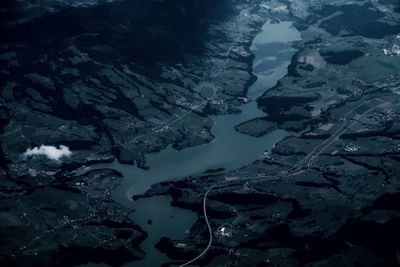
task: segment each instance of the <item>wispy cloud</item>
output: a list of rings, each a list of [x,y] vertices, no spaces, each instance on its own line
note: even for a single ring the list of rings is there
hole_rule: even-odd
[[[42,145],[39,147],[29,148],[24,152],[23,157],[28,158],[28,157],[37,156],[45,156],[50,159],[53,160],[59,161],[61,158],[66,157],[70,157],[72,154],[68,146],[60,145],[58,149],[54,146]]]

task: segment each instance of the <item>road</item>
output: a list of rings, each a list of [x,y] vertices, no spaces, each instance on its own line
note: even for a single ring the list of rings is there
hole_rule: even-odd
[[[308,167],[311,167],[313,161],[325,150],[342,135],[358,121],[356,120],[346,126],[348,122],[348,117],[352,113],[358,108],[370,103],[371,101],[370,99],[358,105],[351,110],[342,118],[343,122],[341,126],[337,129],[333,135],[325,140],[314,148],[311,152],[293,166],[296,167],[290,171],[283,176],[277,175],[269,175],[261,176],[257,175],[253,176],[243,177],[237,180],[229,181],[222,181],[214,184],[210,187],[208,189],[204,195],[203,200],[203,215],[205,219],[209,233],[209,240],[208,244],[202,252],[196,257],[180,266],[186,266],[194,262],[207,253],[211,246],[213,240],[212,229],[209,222],[209,218],[207,216],[207,197],[209,194],[215,187],[226,186],[231,183],[244,182],[260,182],[264,181],[268,179],[282,179],[287,178],[294,175],[298,175],[305,170],[301,170],[303,166],[305,161],[309,158]],[[376,108],[380,104],[376,104],[360,115],[359,120],[361,118]],[[321,147],[322,147],[316,154],[315,152]]]
[[[231,45],[226,52],[225,59],[224,61],[218,69],[217,73],[214,78],[210,76],[211,82],[210,80],[210,85],[213,91],[212,96],[208,97],[203,101],[197,104],[192,106],[189,110],[184,113],[179,115],[177,114],[172,114],[171,117],[178,117],[172,120],[165,124],[159,126],[158,129],[153,130],[150,132],[139,135],[124,143],[111,146],[107,148],[107,150],[95,152],[98,154],[108,152],[112,149],[126,146],[133,143],[137,142],[140,138],[144,137],[148,137],[150,135],[162,135],[161,129],[165,129],[174,124],[182,120],[192,113],[197,109],[205,105],[210,101],[215,98],[217,94],[217,90],[215,86],[215,80],[220,78],[222,74],[225,69],[227,64],[229,61],[229,57],[235,45]],[[73,160],[80,159],[93,155],[93,151],[88,153],[82,153],[78,155],[74,156],[68,158],[69,161]],[[22,156],[18,155],[9,155],[8,158],[16,160]]]
[[[188,111],[178,117],[178,118],[171,121],[164,125],[160,126],[160,128],[167,127],[183,119],[187,116],[193,112],[198,108],[206,104],[216,96],[217,92],[214,82],[216,78],[220,78],[226,66],[229,61],[229,57],[234,45],[231,45],[227,51],[225,60],[219,68],[216,76],[211,80],[210,84],[213,90],[213,94],[205,100],[196,105],[192,106]],[[159,132],[154,131],[152,132],[143,134],[137,136],[125,143],[112,146],[106,151],[98,151],[97,154],[106,152],[113,148],[122,147],[132,143],[136,142],[139,138],[148,136],[150,134],[159,134]],[[15,254],[17,254],[31,246],[44,236],[50,232],[58,230],[57,228],[50,230],[46,231],[33,240],[29,243],[21,247]],[[204,252],[194,259],[186,264],[181,266],[184,266],[193,262],[205,254],[208,249],[211,245],[212,241],[212,230],[208,220],[207,216],[205,216],[207,226],[209,231],[210,237],[210,241],[207,248]],[[87,157],[94,154],[91,152],[89,153],[83,153],[73,157],[69,157],[68,160],[74,160]],[[206,193],[203,202],[203,211],[205,215],[206,215],[206,198],[208,194],[214,187],[210,187]],[[10,155],[8,158],[18,160],[21,156],[19,155]]]
[[[343,121],[342,125],[334,132],[332,136],[331,136],[315,147],[314,148],[310,153],[301,160],[294,165],[293,164],[294,170],[298,170],[302,168],[304,162],[310,157],[312,157],[316,150],[328,143],[328,145],[332,144],[337,138],[341,136],[348,127],[346,127],[347,122],[348,122],[347,118],[352,113],[358,108],[369,103],[371,101],[369,100],[358,105],[352,109],[347,113],[345,115],[342,119]]]
[[[334,142],[337,141],[340,136],[344,134],[347,130],[348,129],[352,128],[355,123],[360,119],[373,110],[378,106],[378,104],[374,106],[368,109],[368,110],[361,114],[358,120],[354,120],[351,124],[346,127],[340,132],[337,134],[332,136],[333,138],[321,149],[314,155],[312,155],[308,163],[308,168],[310,168],[311,167],[314,160],[316,158],[325,150]]]
[[[213,240],[213,236],[212,229],[210,225],[209,220],[207,215],[207,211],[206,207],[207,197],[209,193],[215,186],[216,185],[213,185],[207,190],[203,198],[203,212],[205,220],[209,233],[209,241],[207,246],[203,251],[203,252],[198,255],[198,256],[187,262],[179,266],[181,267],[189,265],[197,260],[207,253],[207,252],[211,246]]]

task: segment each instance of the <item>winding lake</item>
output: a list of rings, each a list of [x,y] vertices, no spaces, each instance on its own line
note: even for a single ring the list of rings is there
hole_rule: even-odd
[[[170,146],[166,149],[159,152],[147,154],[146,159],[150,169],[145,170],[129,165],[120,164],[116,162],[101,166],[115,169],[124,175],[124,179],[121,185],[114,193],[115,200],[128,206],[132,204],[132,196],[142,194],[154,184],[164,181],[175,180],[200,173],[208,169],[223,168],[230,170],[236,169],[249,164],[260,157],[264,151],[272,149],[275,144],[292,133],[279,130],[275,130],[261,137],[253,137],[237,132],[234,127],[243,122],[266,115],[257,106],[256,101],[252,101],[242,106],[242,112],[236,115],[210,116],[214,123],[211,132],[216,138],[208,144],[193,147],[178,151]],[[256,83],[249,88],[248,97],[254,99],[261,95],[265,90],[275,85],[279,79],[286,75],[288,66],[295,51],[287,43],[301,38],[299,32],[293,27],[291,22],[282,22],[278,24],[272,24],[267,22],[254,40],[251,49],[255,56],[253,68],[255,74],[258,78]]]
[[[168,257],[157,250],[153,247],[163,236],[175,239],[183,239],[197,218],[197,214],[187,210],[178,209],[170,205],[170,197],[160,196],[133,201],[131,196],[142,194],[154,184],[164,181],[175,180],[200,173],[208,169],[223,168],[227,170],[237,169],[258,159],[264,151],[272,149],[274,145],[292,133],[276,130],[258,138],[245,135],[235,131],[234,126],[246,121],[266,115],[258,109],[256,101],[252,101],[242,106],[242,113],[235,115],[211,116],[212,120],[215,122],[211,131],[215,137],[211,143],[178,151],[170,147],[160,152],[149,154],[146,157],[150,170],[145,170],[129,165],[124,165],[117,162],[91,166],[92,169],[105,168],[114,169],[122,173],[124,177],[122,183],[113,193],[113,198],[119,203],[136,211],[131,214],[131,218],[145,230],[149,235],[142,245],[142,249],[146,252],[146,257],[141,261],[131,263],[125,266],[158,266],[163,262],[168,261]],[[257,82],[249,88],[248,97],[254,100],[266,90],[276,84],[278,80],[287,74],[287,68],[295,51],[290,47],[289,42],[301,39],[299,32],[292,26],[292,22],[283,22],[275,24],[268,22],[263,25],[262,30],[255,38],[251,49],[255,56],[253,67],[254,74],[258,77]],[[147,223],[151,219],[151,224]]]

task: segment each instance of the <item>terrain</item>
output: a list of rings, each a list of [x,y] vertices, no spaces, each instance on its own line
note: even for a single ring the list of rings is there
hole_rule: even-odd
[[[1,27],[3,34],[0,50],[1,116],[0,235],[0,262],[5,266],[118,266],[139,263],[153,253],[144,244],[154,233],[144,231],[143,223],[157,226],[157,213],[146,213],[137,205],[158,197],[168,196],[171,207],[194,213],[193,220],[182,239],[163,232],[152,249],[163,256],[159,266],[398,266],[400,261],[399,167],[400,137],[400,76],[400,3],[396,1],[232,1],[144,1],[95,1],[83,5],[73,1],[54,3],[46,1],[9,2],[1,11],[5,15]],[[178,152],[216,142],[212,129],[219,118],[242,113],[248,101],[257,105],[264,115],[236,125],[232,130],[257,139],[277,130],[289,133],[271,149],[265,149],[252,163],[234,168],[216,168],[154,184],[145,193],[128,195],[133,204],[116,200],[115,195],[130,177],[112,166],[123,164],[150,171],[156,167],[148,163],[151,154],[170,149]],[[250,95],[251,86],[262,82],[261,66],[273,67],[276,54],[256,55],[250,47],[266,23],[291,22],[302,38],[287,44],[295,51],[288,64],[286,74],[275,84],[265,87],[262,94],[254,100]],[[73,155],[55,161],[45,157],[23,157],[25,151],[43,145],[68,146]],[[134,217],[140,210],[142,218]],[[259,63],[259,57],[269,59]],[[266,49],[275,51],[277,46]]]

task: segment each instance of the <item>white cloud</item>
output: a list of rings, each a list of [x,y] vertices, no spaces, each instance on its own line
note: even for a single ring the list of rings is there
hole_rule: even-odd
[[[61,158],[66,157],[70,157],[72,154],[68,146],[60,145],[58,149],[54,146],[42,145],[40,147],[36,147],[27,149],[24,153],[23,155],[25,158],[35,156],[45,156],[50,159],[53,160],[59,161]]]

